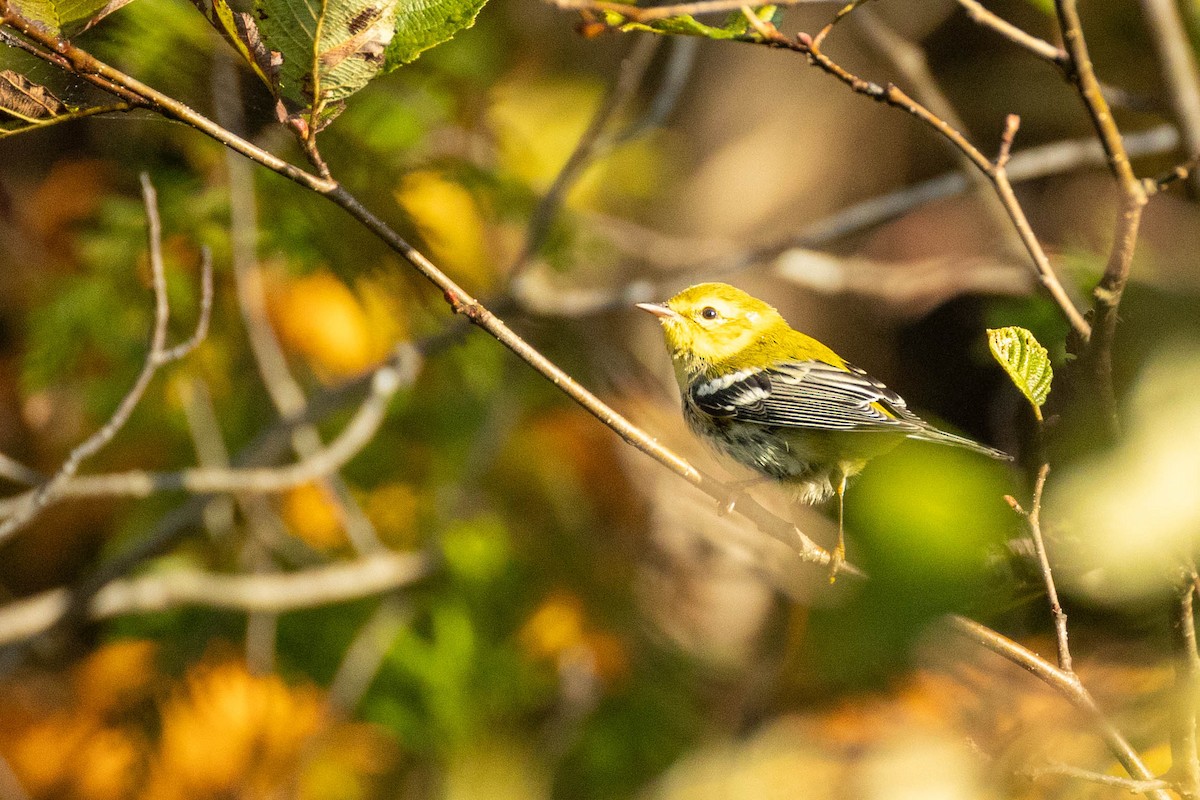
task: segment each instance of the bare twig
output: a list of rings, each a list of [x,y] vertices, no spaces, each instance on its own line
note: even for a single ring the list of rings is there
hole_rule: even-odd
[[[1007,498],[1013,509],[1025,517],[1033,543],[1050,605],[1056,636],[1056,643],[1059,669],[1068,674],[1074,674],[1073,666],[1068,641],[1067,616],[1061,607],[1046,548],[1041,525],[1042,501],[1046,482],[1050,469],[1049,464],[1043,464],[1037,474],[1030,508],[1027,513],[1011,496]]]
[[[1062,670],[1027,648],[976,621],[953,614],[947,620],[952,629],[969,640],[991,651],[1026,670],[1053,688],[1076,708],[1084,713],[1103,739],[1110,750],[1133,779],[1140,781],[1156,781],[1157,777],[1150,771],[1136,750],[1106,716],[1075,673]],[[1147,785],[1141,792],[1154,800],[1172,800],[1172,794],[1163,787]]]
[[[894,30],[868,8],[860,8],[852,18],[858,29],[865,34],[874,46],[876,52],[898,71],[920,101],[934,114],[945,120],[949,125],[965,134],[967,130],[965,123],[941,88],[929,65],[923,48]],[[984,190],[979,196],[997,233],[1002,237],[1004,249],[1019,254],[1023,247],[997,194],[991,190],[991,179],[989,175],[974,168],[974,161],[947,140],[947,147],[959,163],[961,170],[973,187]]]
[[[327,693],[328,700],[333,707],[348,716],[354,713],[379,671],[390,648],[400,631],[410,623],[413,615],[411,607],[405,600],[395,596],[384,598],[369,618],[359,629],[347,650],[330,683]]]
[[[0,452],[0,476],[10,481],[28,486],[35,486],[46,480],[44,475],[7,455]]]
[[[1189,556],[1189,562],[1183,573],[1183,579],[1180,583],[1174,623],[1175,632],[1175,666],[1177,698],[1173,708],[1174,722],[1171,740],[1173,771],[1180,795],[1188,800],[1200,798],[1200,755],[1198,751],[1198,702],[1200,698],[1200,654],[1197,647],[1194,607],[1197,572]]]
[[[1185,180],[1194,173],[1200,160],[1200,152],[1160,176],[1147,181],[1147,193],[1152,195],[1165,190],[1178,181]],[[1126,137],[1127,148],[1130,137]]]
[[[1092,321],[1094,338],[1086,340],[1085,359],[1089,366],[1102,422],[1112,436],[1118,429],[1112,370],[1112,354],[1119,307],[1131,267],[1143,212],[1148,196],[1144,185],[1135,175],[1121,136],[1093,67],[1078,14],[1076,0],[1054,0],[1069,63],[1065,72],[1077,89],[1105,151],[1120,193],[1120,199],[1111,251],[1103,276],[1094,290]]]
[[[67,122],[107,113],[123,112],[132,110],[133,106],[127,103],[120,102],[107,105],[89,107],[71,110],[48,118],[19,118],[27,124],[20,127],[11,128],[7,127],[0,127],[0,139],[43,129]]]
[[[957,147],[974,166],[990,179],[1031,258],[1035,276],[1060,309],[1080,338],[1087,342],[1091,334],[1091,326],[1076,307],[1062,284],[1028,221],[1011,185],[1005,167],[990,160],[958,130],[893,84],[884,86],[862,79],[828,57],[820,48],[821,41],[835,23],[853,10],[859,3],[851,3],[842,9],[837,17],[815,37],[801,33],[793,41],[765,23],[770,28],[762,41],[768,45],[804,54],[810,63],[847,85],[851,90],[915,116]]]
[[[230,493],[262,494],[283,491],[324,476],[341,467],[357,454],[374,436],[384,418],[388,403],[405,382],[395,366],[386,365],[373,372],[370,393],[340,434],[328,445],[310,457],[287,466],[231,469],[197,468],[160,473],[137,470],[119,473],[85,476],[63,481],[57,488],[51,500],[60,501],[96,497],[126,497],[143,498],[159,492],[181,490],[197,494]],[[34,501],[38,492],[33,491],[0,501],[0,517],[7,513],[10,519],[21,516]]]
[[[159,612],[181,607],[194,606],[250,613],[278,614],[352,600],[396,590],[420,580],[428,574],[432,563],[426,554],[385,552],[362,557],[356,560],[294,572],[265,575],[227,575],[188,570],[179,570],[109,583],[92,598],[88,606],[89,618],[99,620],[134,614]],[[0,607],[0,644],[10,643],[33,636],[47,629],[61,617],[70,603],[70,590],[58,589]]]
[[[183,358],[201,342],[207,332],[212,306],[212,258],[205,250],[202,259],[202,296],[199,317],[194,333],[188,340],[173,348],[166,348],[167,330],[170,316],[161,246],[161,229],[155,192],[148,175],[141,175],[144,202],[148,220],[150,261],[155,302],[155,318],[148,352],[141,370],[134,383],[105,424],[71,452],[54,476],[27,494],[8,516],[0,522],[0,543],[29,523],[48,505],[62,494],[83,462],[107,445],[123,427],[140,401],[154,376],[161,367]]]
[[[956,0],[972,20],[981,26],[989,28],[1014,44],[1061,68],[1067,63],[1069,57],[1064,50],[1023,30],[988,10],[977,0]]]
[[[1122,789],[1132,793],[1142,794],[1162,790],[1169,790],[1173,788],[1171,783],[1162,779],[1139,780],[1104,774],[1061,763],[1048,763],[1023,771],[1031,780],[1047,776],[1066,777],[1114,788]]]
[[[1197,63],[1176,0],[1141,0],[1142,11],[1151,33],[1150,41],[1156,49],[1169,99],[1176,121],[1180,128],[1186,153],[1200,153],[1200,75],[1197,70]],[[1193,176],[1190,186],[1193,194],[1200,192],[1200,182]]]

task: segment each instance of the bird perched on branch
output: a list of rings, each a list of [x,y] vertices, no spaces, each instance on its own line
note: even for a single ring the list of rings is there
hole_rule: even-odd
[[[688,288],[664,303],[637,304],[660,320],[681,392],[685,419],[694,433],[738,462],[790,486],[801,503],[813,504],[838,496],[838,542],[831,555],[831,582],[844,560],[843,514],[847,480],[860,472],[871,458],[889,451],[906,438],[956,446],[999,459],[1012,460],[1007,454],[932,426],[914,414],[899,395],[816,340],[791,328],[774,307],[724,283],[705,283]]]

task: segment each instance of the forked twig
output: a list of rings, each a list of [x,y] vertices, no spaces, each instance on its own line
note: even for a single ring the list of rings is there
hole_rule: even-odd
[[[160,368],[185,357],[198,346],[207,334],[213,301],[213,276],[211,255],[206,249],[202,253],[202,291],[198,321],[192,335],[178,346],[168,348],[166,344],[170,312],[161,247],[161,224],[158,212],[156,193],[147,173],[143,173],[141,179],[143,196],[148,222],[149,256],[155,305],[154,323],[148,351],[139,374],[106,423],[72,451],[52,477],[24,496],[22,501],[0,523],[0,543],[29,523],[48,505],[56,500],[69,483],[83,462],[106,446],[124,426]]]

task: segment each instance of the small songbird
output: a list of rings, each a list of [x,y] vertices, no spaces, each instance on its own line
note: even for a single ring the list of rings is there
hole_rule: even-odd
[[[831,555],[831,582],[844,560],[843,516],[846,481],[860,472],[869,460],[894,448],[905,438],[963,447],[996,459],[1012,460],[1008,454],[934,427],[911,412],[899,395],[818,341],[791,328],[775,308],[726,283],[704,283],[686,289],[662,304],[641,303],[637,307],[659,317],[681,391],[684,417],[692,431],[720,451],[765,476],[791,486],[798,500],[811,505],[838,496],[838,542]]]

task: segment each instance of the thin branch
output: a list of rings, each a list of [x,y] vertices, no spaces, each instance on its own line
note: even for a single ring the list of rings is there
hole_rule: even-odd
[[[88,605],[89,619],[100,620],[133,614],[160,612],[182,607],[202,607],[249,613],[279,614],[338,603],[384,593],[408,586],[424,578],[431,570],[431,560],[423,553],[392,553],[388,552],[361,557],[357,560],[294,572],[253,575],[229,575],[187,570],[179,570],[109,583],[94,596]],[[70,590],[58,589],[0,607],[0,644],[7,644],[31,637],[48,629],[62,617],[70,602]]]
[[[63,481],[57,488],[51,500],[60,501],[99,497],[120,497],[143,498],[159,492],[181,490],[197,494],[231,493],[262,494],[283,491],[322,477],[343,466],[371,441],[385,417],[388,404],[397,391],[407,382],[395,367],[386,365],[373,372],[370,392],[341,433],[327,446],[307,458],[286,466],[231,469],[195,468],[174,472],[151,472],[138,470],[80,477]],[[22,517],[37,500],[37,491],[30,492],[0,501],[0,516],[7,514],[9,520]]]
[[[158,213],[156,194],[147,174],[141,176],[144,203],[148,221],[149,250],[155,306],[155,316],[148,353],[138,376],[107,422],[71,452],[54,476],[27,494],[0,525],[0,542],[4,541],[33,520],[46,506],[59,499],[84,461],[106,446],[124,426],[160,368],[182,358],[198,345],[207,332],[212,306],[212,267],[210,254],[206,251],[202,254],[202,297],[199,318],[193,335],[179,346],[167,349],[166,342],[170,314],[161,249],[161,224]]]
[[[1025,31],[988,10],[977,0],[957,0],[971,19],[979,25],[990,29],[1011,42],[1060,68],[1065,66],[1069,58],[1066,51]]]
[[[1156,49],[1169,99],[1176,121],[1180,128],[1186,153],[1200,153],[1200,77],[1195,56],[1176,0],[1140,0],[1144,16],[1151,33],[1150,41]],[[1194,176],[1190,185],[1193,194],[1200,193],[1200,182]]]
[[[1200,698],[1200,652],[1197,647],[1194,606],[1197,572],[1190,558],[1180,583],[1174,618],[1175,680],[1178,697],[1173,708],[1174,722],[1171,739],[1173,771],[1181,796],[1189,800],[1200,798],[1200,735],[1198,731],[1198,702]]]
[[[132,104],[121,102],[113,104],[76,109],[47,118],[20,118],[27,125],[17,128],[0,127],[0,139],[43,129],[67,122],[107,113],[127,112],[133,109]],[[13,112],[5,110],[5,113],[13,114]]]
[[[5,454],[0,453],[0,476],[10,481],[28,486],[35,486],[45,481],[46,476]]]
[[[1131,793],[1144,794],[1161,790],[1169,790],[1173,788],[1171,783],[1162,779],[1139,780],[1104,774],[1061,763],[1047,763],[1022,772],[1033,780],[1046,776],[1067,777],[1108,787],[1122,789]]]
[[[1167,189],[1174,183],[1185,180],[1195,172],[1200,160],[1200,152],[1188,159],[1160,176],[1148,180],[1146,187],[1147,193],[1151,195],[1156,194]],[[1126,137],[1127,147],[1130,137]]]
[[[412,621],[413,613],[411,605],[399,597],[384,598],[369,618],[359,629],[343,657],[329,685],[327,696],[331,706],[348,716],[353,715],[373,682],[383,664],[388,652],[400,631]]]
[[[1111,437],[1118,431],[1118,425],[1113,384],[1112,354],[1119,307],[1132,263],[1144,208],[1148,199],[1144,184],[1135,175],[1119,130],[1095,73],[1083,32],[1075,0],[1054,0],[1066,51],[1071,59],[1065,72],[1076,88],[1107,154],[1109,166],[1116,180],[1120,195],[1111,252],[1102,278],[1094,290],[1092,319],[1094,339],[1084,339],[1087,344],[1085,355],[1089,366],[1102,421]]]
[[[1074,674],[1073,664],[1068,642],[1067,616],[1061,607],[1046,548],[1041,525],[1042,501],[1046,482],[1050,469],[1049,464],[1043,464],[1037,473],[1030,509],[1027,513],[1011,496],[1007,498],[1014,509],[1025,517],[1031,535],[1050,606],[1056,635],[1056,645],[1059,669],[1068,674]]]
[[[1148,768],[1137,751],[1101,710],[1092,696],[1073,672],[1063,671],[1029,649],[976,621],[953,614],[946,619],[952,630],[1026,670],[1054,689],[1080,711],[1084,712],[1105,742],[1109,749],[1133,779],[1140,781],[1156,781],[1157,777]],[[1141,792],[1153,800],[1173,800],[1173,795],[1163,787],[1147,785]]]
[[[814,37],[801,33],[793,40],[780,33],[768,23],[763,23],[768,30],[761,40],[769,46],[785,49],[805,55],[810,63],[845,84],[853,91],[907,112],[919,119],[957,147],[972,164],[991,180],[1032,261],[1035,276],[1061,310],[1081,339],[1087,341],[1091,334],[1091,326],[1076,307],[1060,281],[1049,259],[1033,231],[1013,190],[1004,166],[995,164],[968,140],[965,135],[893,84],[884,86],[862,79],[828,57],[820,48],[821,39],[831,30],[833,25],[856,7],[858,3],[852,3],[841,10],[838,17]]]
[[[950,100],[942,90],[928,63],[924,49],[892,28],[868,8],[861,8],[852,18],[858,30],[865,34],[879,54],[900,74],[922,103],[956,130],[967,133],[965,123]],[[981,199],[994,228],[1003,239],[1003,250],[1019,253],[1023,246],[997,194],[992,191],[983,191]],[[991,176],[974,168],[974,162],[950,142],[945,143],[972,186],[982,190],[991,190]]]

